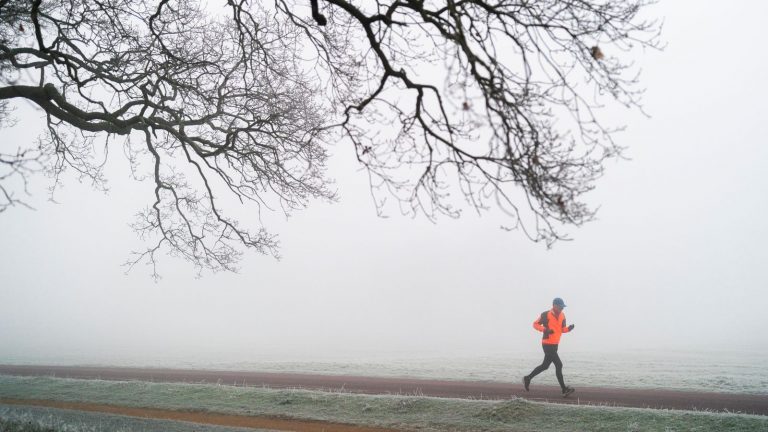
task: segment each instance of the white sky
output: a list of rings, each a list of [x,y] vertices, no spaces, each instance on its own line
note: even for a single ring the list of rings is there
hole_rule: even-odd
[[[141,243],[127,225],[135,211],[149,202],[152,185],[130,182],[128,167],[115,150],[109,166],[111,192],[106,196],[70,179],[54,205],[45,201],[45,178],[33,183],[35,211],[17,208],[0,216],[0,360],[18,358],[58,359],[70,356],[98,360],[108,353],[139,361],[170,357],[205,357],[220,361],[276,357],[298,359],[384,355],[475,354],[540,350],[531,322],[557,295],[565,298],[567,319],[578,327],[562,341],[569,350],[590,351],[633,348],[692,350],[768,351],[764,306],[768,304],[768,221],[768,147],[765,136],[768,64],[762,31],[768,3],[743,0],[731,3],[666,1],[649,11],[664,18],[665,52],[649,52],[637,59],[643,66],[642,83],[648,90],[643,102],[651,119],[618,108],[609,120],[629,126],[618,138],[632,160],[612,162],[589,201],[601,206],[597,221],[571,232],[576,241],[557,244],[552,251],[526,240],[521,233],[500,231],[501,219],[468,213],[460,220],[441,219],[437,224],[403,217],[377,218],[367,188],[367,176],[356,167],[351,146],[336,147],[329,174],[336,179],[341,202],[331,205],[319,203],[267,227],[280,234],[282,261],[248,253],[239,275],[219,274],[196,280],[189,264],[164,256],[160,268],[164,278],[156,285],[142,267],[125,276],[120,265]],[[20,126],[0,132],[2,146],[34,139],[43,124],[20,108]]]

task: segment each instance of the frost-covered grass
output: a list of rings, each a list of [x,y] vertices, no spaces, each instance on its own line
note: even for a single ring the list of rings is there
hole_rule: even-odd
[[[351,375],[469,381],[487,381],[519,384],[520,378],[541,362],[543,354],[534,344],[529,351],[511,351],[493,354],[458,354],[423,356],[379,355],[360,353],[352,357],[338,357],[299,361],[288,358],[258,358],[251,354],[244,356],[232,355],[224,356],[198,353],[197,357],[178,357],[148,358],[143,355],[139,358],[105,356],[95,359],[91,353],[85,356],[26,358],[0,354],[0,364],[79,365],[137,367],[181,368],[284,373],[312,373],[326,375]],[[661,351],[637,350],[577,351],[567,348],[561,355],[565,364],[565,374],[567,382],[577,388],[592,387],[631,388],[677,390],[748,394],[768,394],[768,350],[760,347],[754,351],[723,352],[715,351]],[[557,385],[555,374],[551,371],[536,379],[539,384]]]
[[[517,399],[501,401],[447,399],[417,396],[360,395],[341,392],[326,392],[192,384],[80,380],[45,377],[0,376],[0,397],[23,399],[42,399],[75,402],[99,403],[137,407],[199,411],[243,415],[264,415],[378,426],[423,431],[642,431],[755,432],[768,430],[768,417],[747,415],[698,412],[548,404]]]
[[[0,431],[5,432],[57,432],[53,428],[45,426],[34,419],[29,419],[18,421],[4,418],[2,414],[0,414]]]
[[[201,432],[259,432],[254,429],[237,428],[196,424],[178,421],[148,419],[109,414],[73,411],[53,408],[26,406],[17,406],[0,404],[0,431],[5,432],[99,432],[103,431],[118,432],[186,432],[190,431]]]

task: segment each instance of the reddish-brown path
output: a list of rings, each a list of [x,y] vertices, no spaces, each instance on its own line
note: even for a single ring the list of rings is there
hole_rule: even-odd
[[[145,368],[54,366],[0,365],[0,374],[31,376],[49,376],[88,379],[153,381],[159,382],[218,383],[229,385],[265,386],[275,388],[298,388],[324,390],[342,390],[353,393],[418,395],[457,398],[492,399],[508,399],[515,396],[533,400],[560,403],[653,408],[738,412],[751,414],[768,415],[768,395],[737,394],[645,389],[632,389],[581,387],[567,399],[560,397],[558,387],[532,384],[530,392],[526,392],[521,384],[417,379],[282,373]]]
[[[399,432],[394,429],[344,424],[340,423],[304,420],[286,419],[261,416],[250,416],[194,412],[144,408],[135,408],[101,404],[53,401],[47,400],[25,400],[0,398],[0,403],[14,405],[47,407],[72,410],[113,414],[144,418],[179,421],[225,426],[264,429],[273,431],[312,432]]]

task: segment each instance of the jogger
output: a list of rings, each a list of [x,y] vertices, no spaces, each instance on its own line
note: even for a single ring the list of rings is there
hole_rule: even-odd
[[[528,375],[523,378],[524,387],[528,392],[531,381],[535,376],[548,369],[550,365],[554,363],[556,371],[556,375],[564,397],[574,392],[574,388],[566,386],[564,380],[562,372],[563,364],[557,352],[561,335],[574,329],[574,325],[567,326],[566,322],[565,315],[562,311],[566,306],[561,298],[554,298],[552,309],[544,312],[534,321],[533,326],[536,330],[543,332],[542,345],[544,353],[544,361],[538,366]]]

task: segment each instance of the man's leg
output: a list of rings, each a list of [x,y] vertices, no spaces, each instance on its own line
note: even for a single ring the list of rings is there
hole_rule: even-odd
[[[542,346],[545,354],[543,362],[538,366],[528,375],[523,378],[523,382],[526,390],[527,391],[531,380],[537,375],[543,371],[548,369],[553,360],[551,354],[552,352],[551,345],[542,344]],[[555,346],[555,354],[556,352],[556,344]]]
[[[528,376],[531,379],[543,371],[548,369],[553,360],[551,356],[551,349],[549,349],[549,345],[542,345],[544,350],[545,355],[543,362],[532,371]]]
[[[562,371],[562,366],[563,368],[562,362],[555,350],[554,355],[553,353],[552,361],[555,365],[557,378],[562,390],[563,396],[566,397],[573,393],[574,389],[565,385],[563,376]]]
[[[566,390],[566,386],[564,382],[564,378],[562,372],[563,365],[561,360],[555,349],[552,358],[552,362],[554,363],[556,370],[556,374],[557,378],[562,390],[564,391]]]

